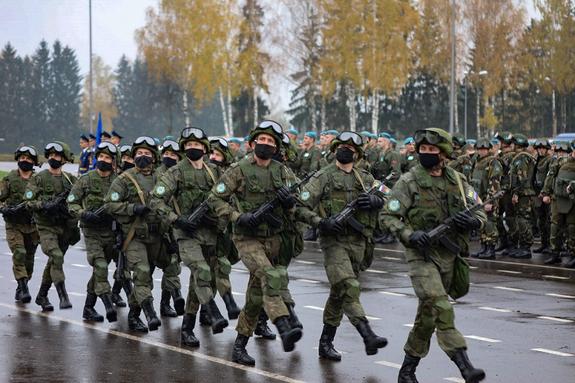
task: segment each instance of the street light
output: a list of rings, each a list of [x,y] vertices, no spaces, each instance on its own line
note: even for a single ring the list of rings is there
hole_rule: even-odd
[[[473,75],[476,73],[472,70],[464,72],[464,81],[465,85],[464,100],[465,98],[464,105],[464,136],[466,140],[467,138],[467,131],[468,133],[467,125],[468,121],[467,120],[467,108],[468,110],[467,102],[468,96],[467,98],[468,86],[468,77],[469,75]],[[482,70],[477,73],[480,76],[484,76],[488,74],[488,71],[484,70]],[[479,115],[478,114],[477,119],[479,119]]]
[[[545,76],[544,80],[550,83],[552,87],[552,130],[553,128],[552,134],[554,138],[558,133],[557,128],[556,102],[555,85],[555,84],[549,76]]]

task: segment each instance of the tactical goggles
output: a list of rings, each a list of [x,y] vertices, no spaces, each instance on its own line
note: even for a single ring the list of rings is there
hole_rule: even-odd
[[[170,150],[174,152],[179,152],[179,144],[176,142],[172,140],[167,140],[163,142],[161,150],[163,152],[167,150]]]
[[[109,142],[101,142],[97,147],[98,150],[105,150],[105,149],[109,150],[112,154],[116,154],[117,152],[117,147],[113,144]]]
[[[57,143],[50,143],[46,145],[45,150],[46,151],[52,151],[52,150],[59,153],[63,153],[64,151],[64,150],[63,146]]]
[[[226,139],[219,137],[214,138],[210,139],[210,143],[213,144],[218,144],[223,147],[226,148],[228,148],[228,142]]]
[[[35,149],[28,146],[21,146],[17,151],[17,153],[28,153],[32,156],[37,156],[37,153]]]
[[[436,132],[427,130],[417,130],[414,135],[414,140],[417,145],[420,145],[425,142],[431,145],[436,145],[442,143],[447,143],[448,141],[442,136]]]
[[[288,135],[284,133],[283,134],[282,139],[282,143],[285,145],[289,145],[290,143],[290,139]]]
[[[122,145],[119,150],[121,154],[128,152],[128,153],[131,152],[131,148],[132,149],[130,145]]]
[[[357,146],[361,146],[363,144],[363,140],[361,136],[358,134],[354,132],[342,132],[336,139],[342,142],[346,142],[351,141]]]
[[[272,129],[277,135],[282,136],[283,132],[282,128],[281,127],[277,122],[273,121],[262,121],[257,127],[257,129]]]
[[[154,139],[152,137],[146,136],[140,136],[134,141],[134,145],[140,145],[145,143],[147,145],[151,147],[156,147],[156,143]]]
[[[491,149],[492,146],[491,145],[489,142],[480,142],[475,144],[475,149]]]
[[[571,145],[567,142],[558,142],[560,143],[556,143],[556,147],[555,149],[556,153],[558,151],[571,152]]]
[[[192,137],[196,139],[201,140],[206,138],[206,136],[203,130],[199,128],[192,127],[188,127],[183,130],[181,134],[181,138],[186,139],[190,138]]]
[[[534,144],[533,145],[534,148],[549,148],[550,146],[548,142],[541,140],[536,140]]]

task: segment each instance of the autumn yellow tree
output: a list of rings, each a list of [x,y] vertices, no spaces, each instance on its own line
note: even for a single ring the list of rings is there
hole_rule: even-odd
[[[113,101],[113,96],[112,92],[114,87],[115,79],[112,68],[105,64],[100,56],[94,55],[92,59],[93,71],[93,110],[94,114],[93,118],[97,118],[99,111],[102,115],[102,121],[104,130],[109,131],[113,130],[113,119],[117,114],[117,110]],[[89,127],[90,110],[89,99],[90,74],[84,80],[81,114],[81,120],[84,126]]]

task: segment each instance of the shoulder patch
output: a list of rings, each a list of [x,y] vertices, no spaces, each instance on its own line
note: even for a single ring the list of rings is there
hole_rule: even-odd
[[[414,159],[414,156],[413,155],[409,155],[407,158],[408,161],[410,161]]]
[[[34,194],[31,190],[29,190],[25,192],[25,198],[28,199],[32,199],[32,198]]]
[[[400,210],[401,206],[400,201],[396,199],[392,199],[388,202],[387,207],[390,212],[397,212]]]
[[[157,185],[155,189],[155,194],[159,196],[162,196],[165,192],[166,190],[164,185]]]
[[[307,191],[303,191],[300,196],[302,201],[306,201],[309,200],[310,196],[310,193]]]
[[[112,192],[110,197],[111,201],[115,202],[119,201],[120,197],[118,192]]]
[[[216,187],[216,191],[221,194],[222,193],[224,193],[226,189],[226,187],[224,183],[220,182]]]
[[[76,198],[75,198],[74,194],[69,194],[69,196],[67,198],[67,202],[71,203],[75,201]]]

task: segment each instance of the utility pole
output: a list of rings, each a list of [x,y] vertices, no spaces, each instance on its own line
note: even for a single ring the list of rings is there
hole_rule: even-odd
[[[449,112],[450,113],[449,120],[449,133],[454,135],[454,103],[456,102],[455,93],[456,55],[456,38],[455,31],[456,33],[455,22],[456,13],[455,4],[455,0],[452,0],[451,3],[451,77],[450,81]]]
[[[93,126],[93,81],[92,58],[92,0],[89,0],[89,121],[90,133],[92,134],[94,133]]]

